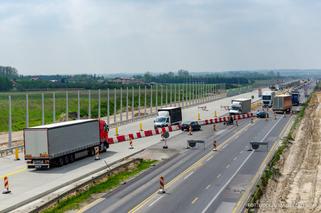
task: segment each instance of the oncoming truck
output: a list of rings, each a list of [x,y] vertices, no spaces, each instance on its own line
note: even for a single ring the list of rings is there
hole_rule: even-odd
[[[287,112],[287,113],[291,111],[292,107],[292,97],[291,95],[287,95],[283,94],[284,95],[278,95],[274,97],[273,101],[273,105],[272,110],[277,113],[282,113]]]
[[[24,129],[24,150],[28,168],[48,168],[60,166],[70,163],[76,160],[87,156],[91,156],[95,154],[95,149],[99,148],[100,152],[106,151],[109,146],[108,141],[108,126],[104,120],[92,119],[87,119],[85,120],[80,120],[70,121],[39,126]]]
[[[237,99],[233,99],[229,108],[229,114],[231,115],[235,115],[247,113],[251,111],[251,99],[241,98]]]
[[[273,99],[275,95],[275,92],[273,91],[264,91],[262,95],[262,103],[264,107],[272,107],[273,105]]]

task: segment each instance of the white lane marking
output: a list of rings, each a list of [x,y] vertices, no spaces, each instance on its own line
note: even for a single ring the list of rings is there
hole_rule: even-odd
[[[240,151],[240,155],[241,154],[245,151],[241,150],[243,151]]]
[[[193,205],[199,198],[197,197],[196,196],[192,202]]]
[[[236,157],[235,156],[233,160],[236,160],[238,158]]]
[[[220,178],[221,176],[221,174],[217,175],[217,178]]]
[[[205,188],[208,189],[211,187],[211,184],[210,184]]]
[[[212,159],[214,157],[212,156],[210,157],[205,161],[208,161]]]
[[[222,148],[222,150],[228,145],[226,144],[224,144]]]
[[[230,164],[227,164],[226,168],[229,168],[230,166]]]
[[[96,205],[106,199],[104,198],[100,198],[95,201],[84,207],[77,211],[77,213],[82,213],[88,210],[92,207]]]
[[[194,172],[193,170],[192,172],[185,176],[184,179],[184,180],[191,176]]]
[[[246,158],[238,168],[235,172],[228,180],[220,189],[217,194],[213,197],[206,207],[205,207],[201,213],[205,213],[210,207],[213,203],[218,197],[221,193],[228,185],[237,174],[244,165],[254,153],[254,149]],[[262,143],[271,132],[275,127],[281,120],[278,120],[273,126],[266,134],[262,139],[261,141]]]
[[[150,207],[153,205],[163,197],[160,197],[158,198],[152,202],[149,206]]]

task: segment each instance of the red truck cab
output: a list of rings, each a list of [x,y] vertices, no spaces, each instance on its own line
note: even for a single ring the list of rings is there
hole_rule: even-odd
[[[101,151],[105,151],[109,148],[108,137],[109,127],[105,120],[100,119],[99,122],[99,127],[100,139],[101,147]]]

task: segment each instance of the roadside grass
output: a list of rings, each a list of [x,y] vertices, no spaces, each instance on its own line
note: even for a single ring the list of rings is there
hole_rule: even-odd
[[[80,204],[84,202],[90,198],[94,194],[106,192],[119,186],[123,182],[145,170],[151,167],[151,165],[157,162],[156,160],[143,160],[135,166],[136,167],[128,171],[124,171],[117,174],[114,174],[108,177],[108,179],[95,185],[90,186],[89,188],[84,191],[77,193],[58,202],[58,203],[51,207],[42,211],[42,213],[61,213],[65,212],[69,210],[80,209]]]
[[[282,156],[284,152],[288,147],[290,141],[294,140],[296,130],[300,125],[301,122],[304,117],[305,110],[307,107],[310,101],[313,94],[313,92],[308,99],[302,106],[301,110],[300,111],[297,115],[293,124],[292,125],[288,134],[283,140],[281,144],[278,148],[270,162],[269,162],[260,179],[253,194],[251,196],[248,202],[247,208],[248,212],[256,212],[255,210],[258,205],[259,201],[265,192],[267,186],[270,179],[274,179],[280,176],[281,174],[279,169],[277,165]]]

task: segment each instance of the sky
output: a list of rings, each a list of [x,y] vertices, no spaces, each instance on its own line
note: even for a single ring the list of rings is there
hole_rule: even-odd
[[[317,0],[113,0],[0,0],[0,65],[16,67],[20,74],[71,74],[88,73],[106,74],[115,73],[162,72],[175,71],[179,69],[184,69],[195,72],[238,70],[273,69],[298,69],[321,68],[321,1]]]

